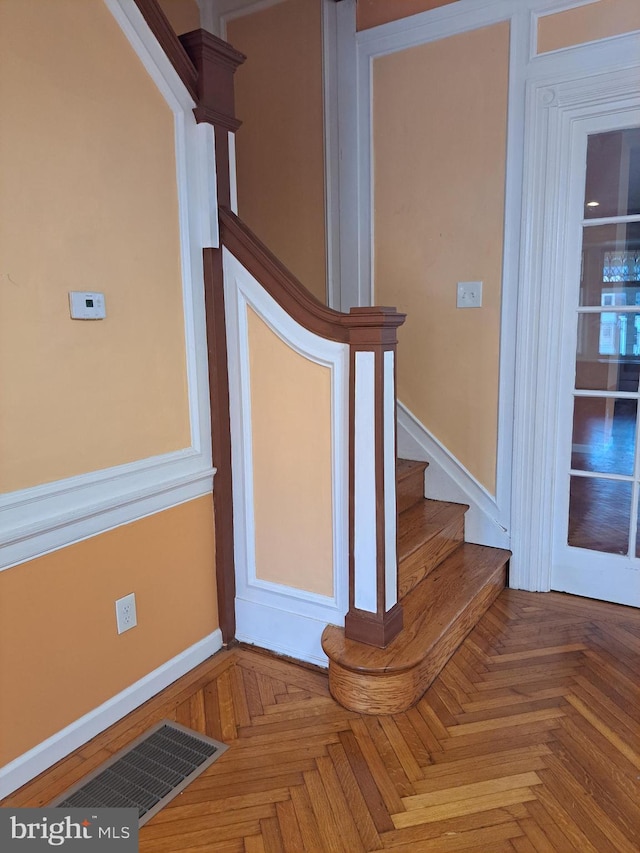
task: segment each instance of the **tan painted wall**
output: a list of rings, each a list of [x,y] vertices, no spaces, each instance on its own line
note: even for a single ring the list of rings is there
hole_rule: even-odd
[[[359,0],[356,9],[357,22],[356,27],[358,31],[363,30],[382,24],[455,2],[455,0]]]
[[[598,0],[598,2],[540,18],[538,24],[538,54],[625,33],[640,29],[640,2],[636,0]]]
[[[286,0],[271,7],[229,22],[226,38],[249,58],[236,72],[236,114],[244,122],[237,134],[237,161],[239,214],[256,233],[317,298],[326,302],[326,275],[321,0]]]
[[[0,247],[0,490],[10,491],[183,448],[190,445],[179,241],[173,116],[102,0],[0,0]],[[208,496],[91,538],[0,573],[0,766],[30,749],[215,630],[218,625],[214,564],[213,506]],[[69,290],[97,290],[106,293],[107,320],[92,322],[70,320],[67,295]],[[113,602],[134,590],[138,600],[138,628],[118,637]]]
[[[10,491],[190,446],[181,288],[173,120],[171,112],[101,0],[0,0],[0,247],[0,491]],[[67,294],[69,290],[97,290],[106,293],[107,320],[91,322],[70,320]]]
[[[218,625],[213,560],[212,498],[206,496],[95,537],[0,573],[0,767],[63,728],[215,630]],[[114,600],[131,592],[136,593],[138,626],[122,635],[116,633]]]
[[[196,0],[159,0],[159,4],[170,22],[175,32],[179,35],[200,28],[200,11]]]
[[[398,397],[489,491],[495,490],[500,312],[503,235],[509,25],[502,23],[376,59],[374,69],[375,302],[395,305],[409,316],[399,334],[398,371]],[[456,282],[483,280],[484,300],[481,309],[456,309]]]
[[[253,443],[256,570],[258,578],[329,596],[333,595],[333,555],[331,473],[331,378],[329,369],[310,361],[287,346],[252,310],[248,308]]]

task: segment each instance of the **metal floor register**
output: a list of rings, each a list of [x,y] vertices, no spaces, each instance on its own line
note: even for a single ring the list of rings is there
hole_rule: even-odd
[[[164,720],[146,732],[52,802],[51,806],[66,808],[102,808],[125,807],[138,809],[140,827],[145,823],[215,761],[229,746],[171,721]]]

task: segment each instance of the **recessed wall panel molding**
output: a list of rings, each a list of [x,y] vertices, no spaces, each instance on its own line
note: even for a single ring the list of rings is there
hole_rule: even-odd
[[[202,247],[218,245],[214,142],[211,128],[197,125],[192,112],[196,103],[146,24],[134,0],[105,0],[106,5],[173,115],[173,142],[175,154],[175,175],[166,178],[177,187],[180,272],[181,276],[184,347],[184,381],[187,391],[190,438],[187,433],[188,446],[157,455],[52,481],[0,495],[0,570],[7,568],[77,541],[211,492],[215,473],[212,463],[206,336],[204,313]],[[126,311],[128,306],[116,305],[117,311]],[[146,322],[143,315],[136,322]]]
[[[229,379],[234,479],[234,522],[236,577],[237,637],[320,664],[326,662],[319,641],[326,622],[341,624],[348,606],[348,510],[348,345],[327,340],[303,328],[287,314],[228,250],[224,250],[225,298],[229,352]],[[321,392],[300,405],[299,394],[306,394],[301,374]],[[297,511],[288,515],[286,508],[296,494]],[[273,422],[273,440],[266,447],[264,437]],[[310,459],[309,479],[300,479],[299,466],[306,470]],[[272,559],[282,543],[281,559]],[[295,639],[289,645],[282,639],[289,635]],[[288,436],[286,446],[281,446],[283,433]],[[285,370],[270,369],[276,364]]]

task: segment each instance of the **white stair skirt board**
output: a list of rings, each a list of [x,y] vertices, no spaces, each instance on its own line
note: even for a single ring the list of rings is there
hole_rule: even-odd
[[[328,660],[321,647],[321,639],[322,633],[327,624],[327,618],[280,609],[277,602],[253,601],[244,599],[236,599],[236,613],[239,625],[251,625],[250,637],[239,630],[236,636],[238,640],[293,658],[324,667],[328,667]],[[337,613],[330,622],[343,624],[345,616],[339,617]]]
[[[425,497],[467,504],[469,508],[465,517],[465,540],[472,543],[502,548],[510,548],[510,539],[507,529],[500,521],[500,513],[495,499],[401,402],[397,401],[398,423],[397,444],[399,457],[429,462],[425,478]]]
[[[0,799],[8,795],[121,719],[222,648],[222,636],[220,630],[215,631],[148,674],[132,685],[0,769]]]
[[[236,636],[240,640],[306,661],[327,665],[320,643],[322,630],[328,623],[343,624],[348,605],[348,345],[324,339],[308,331],[287,314],[225,247],[223,252],[229,361],[229,384],[232,437],[234,536],[236,579]],[[333,563],[333,595],[327,596],[261,579],[256,565],[250,376],[250,359],[247,314],[250,307],[286,345],[305,358],[331,370],[331,459]]]

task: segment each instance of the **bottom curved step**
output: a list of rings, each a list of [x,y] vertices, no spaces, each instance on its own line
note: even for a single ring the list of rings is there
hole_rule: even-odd
[[[402,601],[404,612],[404,628],[386,649],[381,649],[346,639],[343,628],[330,625],[323,631],[322,646],[329,659],[329,687],[334,698],[344,707],[361,713],[381,715],[399,713],[411,707],[418,701],[446,663],[505,586],[509,551],[466,543],[461,546],[414,588]]]

